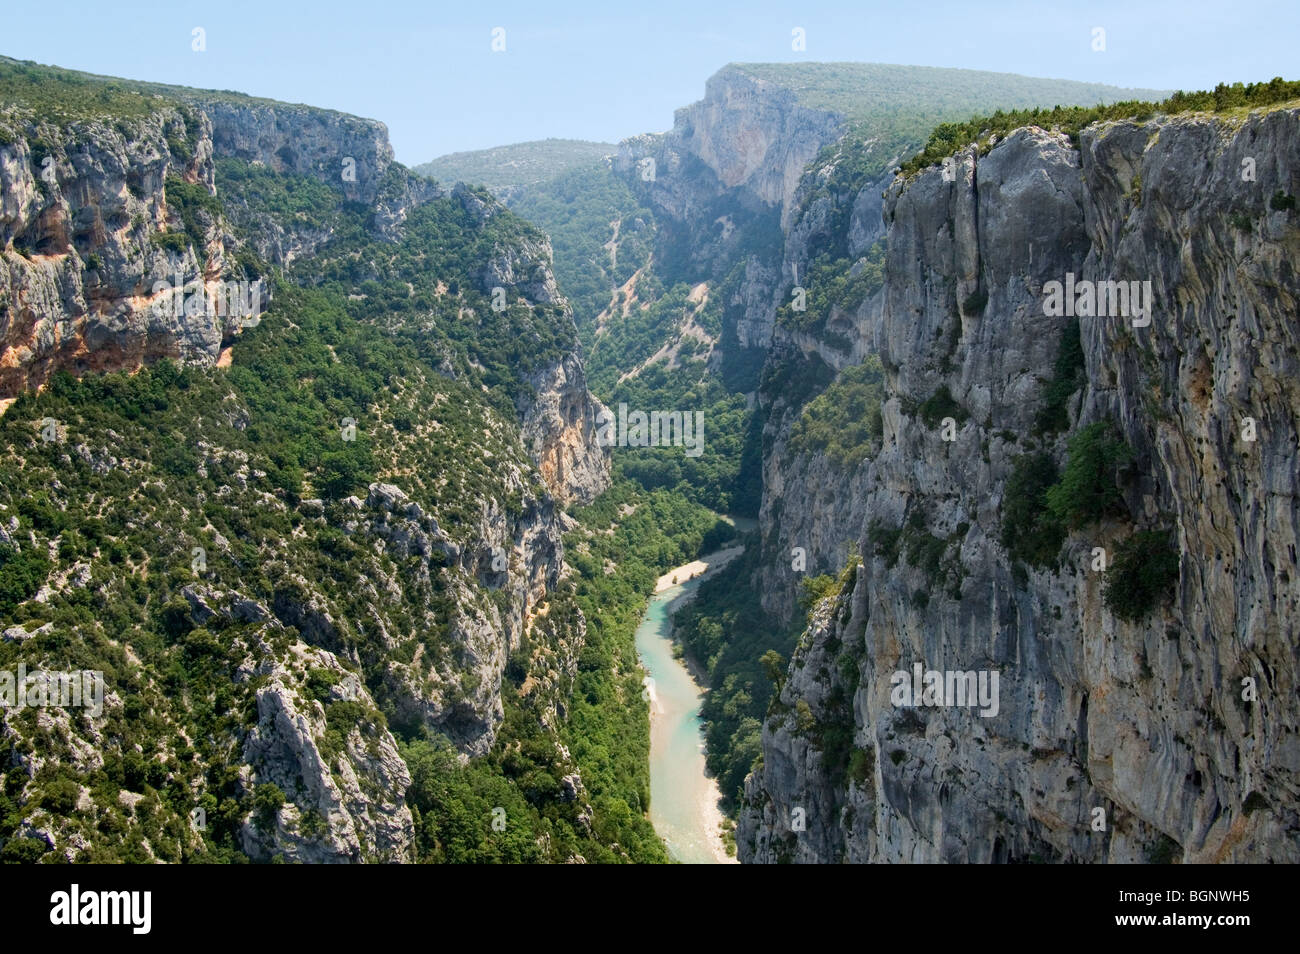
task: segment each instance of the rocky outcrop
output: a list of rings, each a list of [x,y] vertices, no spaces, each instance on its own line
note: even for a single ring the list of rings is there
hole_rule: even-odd
[[[701,160],[715,175],[724,189],[744,188],[766,204],[780,207],[782,227],[788,225],[794,195],[806,168],[822,147],[838,139],[847,128],[843,116],[799,105],[795,90],[761,80],[735,67],[726,67],[707,80],[704,100],[676,111],[671,139],[673,145]]]
[[[155,291],[157,284],[209,287],[230,274],[220,220],[202,209],[195,212],[196,233],[179,246],[159,244],[161,234],[186,234],[169,206],[165,180],[173,175],[210,193],[213,189],[211,126],[206,118],[178,107],[162,107],[148,118],[115,122],[87,120],[60,126],[15,112],[1,118],[16,135],[0,148],[0,399],[40,386],[58,368],[80,373],[133,368],[163,357],[214,363],[223,339],[239,329],[219,315],[162,307],[169,293]]]
[[[302,863],[408,862],[413,860],[414,823],[404,799],[412,778],[368,692],[355,674],[343,668],[330,653],[298,644],[291,648],[290,668],[275,663],[256,694],[257,722],[245,740],[243,756],[251,786],[270,785],[293,799],[279,807],[265,802],[244,821],[241,831],[242,847],[251,859],[265,861],[274,856]],[[304,698],[302,683],[309,669],[331,684],[324,699]],[[349,711],[347,724],[330,725],[329,706],[344,702],[361,709],[363,721],[357,722]]]
[[[591,502],[609,483],[609,454],[596,441],[597,418],[604,407],[588,390],[584,368],[578,354],[571,352],[530,372],[526,377],[527,391],[516,402],[523,440],[553,496],[562,505]],[[531,306],[552,306],[559,314],[558,320],[572,324],[572,310],[560,291],[552,271],[553,253],[549,239],[533,240],[524,237],[512,245],[498,247],[483,264],[477,277],[485,296],[493,297],[496,289],[520,296]],[[463,184],[456,184],[451,194],[480,223],[504,209],[494,200],[485,198]]]
[[[353,498],[345,503],[351,514],[343,525],[349,534],[363,533],[379,540],[395,561],[419,560],[421,586],[443,564],[457,569],[451,588],[453,615],[427,614],[428,627],[444,627],[457,652],[432,658],[402,660],[396,650],[413,634],[405,632],[385,633],[382,642],[371,650],[381,654],[369,662],[383,671],[381,700],[401,725],[426,727],[440,732],[470,757],[487,754],[503,718],[502,676],[508,654],[522,644],[531,617],[539,611],[563,574],[562,522],[552,500],[525,495],[519,514],[506,513],[495,501],[485,501],[477,526],[459,528],[465,537],[476,542],[473,547],[456,545],[443,534],[436,521],[395,485],[372,483],[366,501]],[[400,593],[404,582],[395,577],[375,579],[377,599],[384,590]],[[484,590],[500,597],[482,600]]]
[[[210,98],[197,93],[191,98],[211,120],[214,152],[218,156],[259,163],[275,171],[304,176],[334,185],[350,200],[372,205],[377,201],[394,158],[386,127],[382,122],[318,108],[245,98]]]
[[[735,67],[726,67],[709,79],[704,100],[676,111],[673,129],[664,134],[632,137],[621,143],[612,166],[657,214],[657,272],[674,280],[721,282],[738,262],[744,262],[745,281],[736,289],[741,347],[764,347],[775,310],[782,228],[793,217],[798,186],[805,168],[820,150],[843,135],[847,124],[840,114],[800,106],[793,90],[758,79]]]
[[[598,418],[605,408],[588,390],[582,364],[575,355],[566,355],[553,365],[538,369],[528,377],[534,396],[520,407],[523,438],[548,488],[560,504],[589,503],[610,483],[608,453],[596,440]]]
[[[884,206],[889,246],[882,302],[857,314],[858,331],[887,370],[883,447],[861,471],[842,479],[854,502],[788,497],[791,484],[825,465],[805,460],[784,477],[785,513],[805,505],[851,524],[865,562],[812,617],[764,730],[762,763],[748,779],[737,844],[745,861],[1295,861],[1300,858],[1300,730],[1293,702],[1297,684],[1297,369],[1295,256],[1300,235],[1290,197],[1300,190],[1300,110],[1274,108],[1239,119],[1180,116],[1089,127],[1078,143],[1039,128],[1019,129],[986,153],[959,152],[951,182],[935,167],[890,187]],[[1019,454],[1045,452],[1064,463],[1068,438],[1035,427],[1068,318],[1044,314],[1045,285],[1077,279],[1151,281],[1154,310],[1149,326],[1123,316],[1080,318],[1084,384],[1069,403],[1070,434],[1093,421],[1112,420],[1135,456],[1123,489],[1125,515],[1086,525],[1067,538],[1055,570],[1017,565],[1000,541],[1007,482]],[[1094,546],[1109,552],[1140,528],[1170,527],[1180,568],[1170,597],[1137,622],[1119,618],[1106,606]],[[1000,674],[999,711],[986,717],[970,706],[906,707],[891,701],[892,676],[914,667]],[[953,400],[951,441],[917,411],[944,388]],[[871,525],[930,544],[935,561],[902,558]]]
[[[374,208],[370,225],[381,239],[397,241],[410,210],[443,194],[436,184],[408,174],[394,163],[384,124],[331,111],[234,96],[225,97],[177,88],[149,115],[139,119],[86,119],[57,124],[14,106],[0,115],[0,312],[0,400],[42,385],[56,369],[76,374],[135,368],[164,357],[210,366],[242,327],[218,302],[232,294],[229,283],[262,279],[233,264],[234,254],[246,241],[264,261],[286,266],[318,249],[334,235],[331,228],[251,208],[236,194],[227,221],[215,183],[215,158],[237,158],[282,173],[314,178],[339,191],[341,198]],[[167,190],[168,177],[198,186],[217,201],[181,210]],[[202,287],[208,307],[164,308],[176,286],[190,302]],[[255,312],[269,305],[269,291],[262,285]]]

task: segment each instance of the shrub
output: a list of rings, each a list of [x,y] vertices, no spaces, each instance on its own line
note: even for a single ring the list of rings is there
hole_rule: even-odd
[[[1165,529],[1137,533],[1120,543],[1116,550],[1115,558],[1105,575],[1103,597],[1106,606],[1120,619],[1135,622],[1145,617],[1170,593],[1179,576],[1179,557],[1170,543],[1171,533]]]
[[[868,537],[874,548],[876,554],[884,559],[887,568],[891,568],[896,564],[899,554],[903,528],[889,528],[879,519],[873,519],[869,528]]]
[[[884,398],[883,370],[877,357],[871,355],[864,364],[845,369],[823,393],[806,405],[801,416],[792,429],[787,446],[792,453],[823,452],[842,467],[855,467],[874,450],[883,432],[881,405]]]
[[[1252,791],[1246,798],[1243,803],[1243,813],[1248,816],[1258,810],[1269,808],[1269,802],[1257,791]]]
[[[0,853],[0,859],[7,863],[31,864],[37,862],[47,851],[52,850],[43,841],[35,837],[11,837],[5,844],[3,849]]]
[[[801,733],[805,733],[816,727],[816,720],[807,701],[803,699],[799,699],[796,703],[796,727]]]
[[[1144,121],[1156,112],[1175,113],[1197,110],[1221,111],[1243,107],[1259,107],[1287,101],[1300,96],[1300,83],[1277,77],[1266,83],[1219,85],[1212,91],[1176,92],[1161,103],[1126,101],[1103,105],[1023,109],[1007,111],[999,110],[990,116],[975,117],[964,123],[946,122],[935,126],[923,151],[904,162],[900,170],[905,175],[910,175],[949,156],[967,144],[979,141],[983,152],[993,137],[1000,139],[1012,130],[1029,125],[1059,129],[1077,143],[1078,131],[1094,122],[1133,119]]]
[[[1046,508],[1047,493],[1057,481],[1058,471],[1050,455],[1041,454],[1021,455],[1013,461],[1013,470],[1004,487],[1001,542],[1015,559],[1040,567],[1053,566],[1066,533],[1062,523]]]
[[[338,683],[339,677],[337,673],[329,669],[313,667],[308,669],[305,681],[305,688],[311,697],[323,703],[328,701],[332,687]]]
[[[1051,434],[1066,430],[1069,425],[1068,405],[1070,397],[1083,386],[1086,380],[1084,355],[1082,347],[1078,318],[1071,320],[1062,333],[1060,345],[1054,367],[1053,377],[1044,390],[1044,404],[1036,420],[1036,429],[1041,434]]]
[[[1053,516],[1069,529],[1075,529],[1096,521],[1107,515],[1119,515],[1125,512],[1124,503],[1117,482],[1121,472],[1133,459],[1133,451],[1119,438],[1113,423],[1099,420],[1079,431],[1069,442],[1069,458],[1060,482],[1046,492],[1046,503]]]
[[[1149,862],[1151,864],[1171,864],[1181,855],[1181,848],[1179,844],[1167,835],[1161,834],[1157,843],[1152,847]]]
[[[821,574],[816,576],[806,577],[801,580],[801,592],[799,598],[800,605],[805,611],[809,611],[824,599],[839,594],[840,586],[838,579],[830,574]]]
[[[856,747],[850,752],[848,767],[848,776],[860,787],[864,786],[871,776],[872,768],[872,760],[870,752]]]
[[[1275,211],[1289,211],[1296,209],[1296,200],[1294,196],[1283,192],[1282,190],[1277,190],[1271,198],[1270,203],[1270,207]]]
[[[0,615],[9,615],[12,610],[35,594],[44,582],[51,569],[51,564],[45,556],[30,549],[20,552],[9,546],[0,545]]]
[[[189,236],[184,232],[166,232],[164,233],[156,233],[150,236],[151,242],[157,247],[169,252],[179,255],[185,255],[189,249]]]
[[[41,794],[40,803],[43,808],[55,815],[66,816],[72,813],[75,809],[80,796],[80,788],[76,782],[67,778],[59,778],[49,783]]]
[[[273,824],[275,815],[285,802],[285,796],[281,789],[273,783],[261,783],[255,788],[253,799],[253,806],[258,826],[264,829],[269,828]]]
[[[988,298],[988,292],[978,289],[964,299],[962,303],[962,313],[966,316],[975,316],[982,315],[987,304]]]
[[[918,413],[927,426],[932,429],[938,427],[945,417],[953,417],[959,424],[969,418],[968,412],[953,398],[947,385],[942,385],[934,394],[919,406]]]

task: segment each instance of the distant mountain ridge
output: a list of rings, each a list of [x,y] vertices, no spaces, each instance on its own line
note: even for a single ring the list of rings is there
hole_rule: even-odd
[[[499,196],[505,190],[544,182],[575,168],[593,163],[618,151],[615,144],[579,140],[548,138],[479,150],[451,153],[414,167],[416,173],[449,184],[460,182],[485,185]]]
[[[714,75],[719,77],[733,71],[793,91],[800,106],[840,114],[851,122],[880,119],[879,99],[865,100],[859,94],[864,90],[891,91],[884,99],[896,107],[912,106],[918,117],[964,109],[981,112],[993,101],[1003,110],[1023,108],[1053,100],[1052,105],[1094,105],[1130,100],[1162,100],[1171,91],[1118,87],[1106,84],[1026,76],[1019,74],[964,69],[853,62],[803,63],[731,63]]]

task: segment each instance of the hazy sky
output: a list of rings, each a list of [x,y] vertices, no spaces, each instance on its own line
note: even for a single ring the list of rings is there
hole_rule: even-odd
[[[550,136],[610,141],[671,127],[673,109],[700,98],[707,76],[731,61],[842,60],[974,68],[1150,88],[1205,88],[1220,82],[1300,78],[1300,0],[1175,0],[1104,2],[937,2],[933,0],[772,3],[761,0],[607,2],[334,2],[150,2],[65,0],[57,3],[9,2],[0,17],[0,54],[92,72],[247,93],[341,110],[386,121],[399,160],[410,165],[450,152]],[[791,30],[805,30],[806,52],[792,51]],[[494,27],[505,29],[505,52],[491,50]],[[206,31],[206,52],[192,50],[194,27]],[[1093,51],[1093,28],[1105,28],[1105,52]]]

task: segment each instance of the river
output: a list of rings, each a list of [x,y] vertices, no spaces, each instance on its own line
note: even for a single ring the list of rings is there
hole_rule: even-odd
[[[706,775],[703,729],[700,714],[703,692],[683,662],[674,657],[671,638],[671,613],[683,598],[689,599],[702,580],[742,551],[737,547],[715,553],[663,575],[634,638],[642,666],[646,670],[651,712],[650,779],[651,787],[650,819],[676,861],[695,864],[736,863],[725,851],[719,827],[724,819],[718,805],[720,795],[717,782]]]

